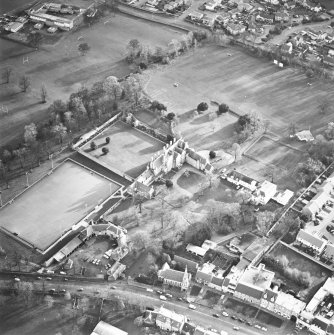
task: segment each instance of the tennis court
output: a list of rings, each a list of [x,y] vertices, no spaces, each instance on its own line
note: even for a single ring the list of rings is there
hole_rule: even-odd
[[[6,206],[0,210],[0,223],[2,227],[13,233],[17,233],[19,237],[40,249],[44,250],[60,237],[62,233],[73,225],[77,223],[90,211],[121,186],[83,167],[71,160],[67,160],[54,170],[52,174],[46,176],[27,190],[14,200],[12,204]]]

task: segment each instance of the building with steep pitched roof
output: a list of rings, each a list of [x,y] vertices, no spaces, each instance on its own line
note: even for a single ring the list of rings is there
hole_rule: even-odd
[[[92,335],[128,335],[128,333],[103,321],[99,321],[99,322],[96,326],[91,334]]]
[[[183,315],[176,313],[161,306],[160,308],[156,310],[157,314],[156,321],[156,325],[163,330],[169,331],[180,332],[184,324],[187,320],[187,318]]]
[[[158,278],[164,282],[162,283],[169,285],[179,287],[182,289],[180,290],[186,291],[189,287],[191,279],[191,274],[188,273],[187,268],[186,268],[184,272],[171,269],[170,268],[168,264],[169,263],[165,263],[162,268],[158,273]]]
[[[296,241],[306,246],[311,248],[316,252],[319,254],[323,251],[327,243],[327,241],[325,240],[302,229],[301,229],[298,234],[296,238]]]
[[[180,256],[176,255],[174,257],[174,261],[181,267],[184,269],[186,269],[187,268],[189,272],[193,272],[195,273],[197,271],[199,264],[196,262]]]

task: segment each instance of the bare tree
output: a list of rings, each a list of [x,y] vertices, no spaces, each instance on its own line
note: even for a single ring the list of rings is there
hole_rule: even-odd
[[[26,92],[31,85],[31,82],[29,77],[25,75],[23,75],[20,80],[19,83],[19,85],[22,90],[22,92]]]
[[[3,72],[3,78],[6,84],[8,84],[10,82],[10,78],[12,73],[12,68],[10,67],[6,67]]]

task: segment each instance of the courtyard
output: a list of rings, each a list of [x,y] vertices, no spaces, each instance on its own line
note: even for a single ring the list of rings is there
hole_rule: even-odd
[[[138,177],[146,168],[153,155],[163,148],[164,143],[133,128],[125,123],[118,121],[99,135],[82,147],[85,152],[94,158],[111,167],[134,178]],[[110,153],[104,155],[101,150],[103,147],[108,148]],[[90,144],[93,140],[98,147],[94,150],[91,149]],[[106,144],[106,137],[110,137],[110,143]]]
[[[7,205],[0,210],[1,226],[7,230],[18,235],[22,239],[32,244],[38,248],[44,250],[73,225],[77,223],[96,206],[121,187],[110,180],[84,168],[70,160],[67,160],[54,170],[52,174],[47,175],[30,187],[15,199],[12,203]]]

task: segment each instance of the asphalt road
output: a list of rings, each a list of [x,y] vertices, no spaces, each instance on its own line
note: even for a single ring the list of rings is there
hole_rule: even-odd
[[[268,333],[263,331],[223,316],[219,312],[220,318],[213,317],[213,313],[218,313],[213,309],[198,305],[195,311],[188,308],[188,303],[171,298],[166,301],[160,301],[158,293],[147,291],[146,286],[139,284],[132,284],[125,281],[110,282],[91,280],[75,281],[68,276],[69,281],[64,281],[64,278],[59,276],[45,275],[42,280],[38,279],[36,274],[18,275],[22,283],[23,281],[32,282],[36,291],[43,291],[43,285],[46,292],[52,289],[59,290],[64,289],[73,294],[98,298],[111,299],[116,296],[134,303],[139,303],[147,307],[156,307],[163,306],[174,311],[185,315],[193,322],[198,325],[208,328],[213,328],[219,331],[223,330],[233,335],[238,334],[256,335],[269,333],[286,335],[291,333],[292,329],[288,330],[284,329],[268,329]],[[10,274],[0,273],[0,286],[8,288],[11,284],[18,285],[14,280],[14,275]],[[46,280],[46,276],[52,276],[52,280]],[[239,326],[239,330],[233,330],[233,326]]]

